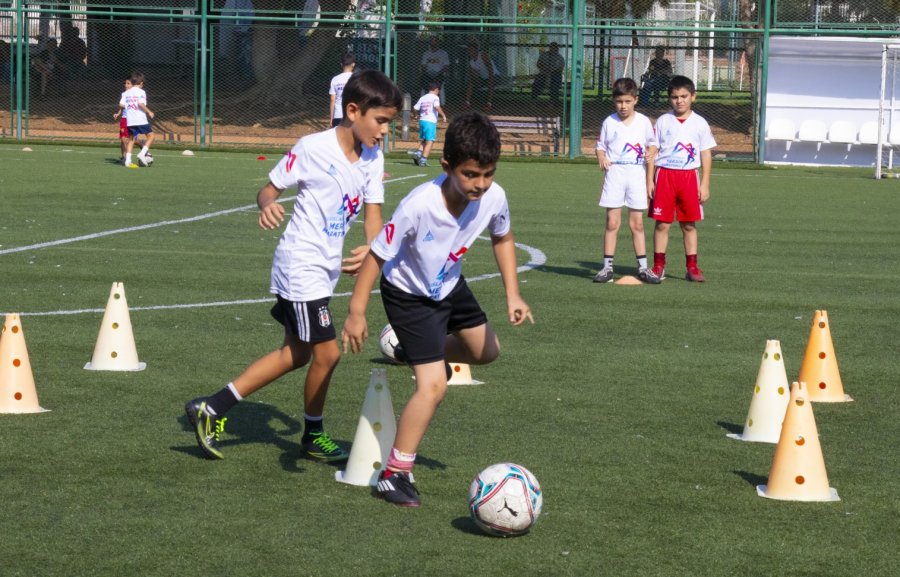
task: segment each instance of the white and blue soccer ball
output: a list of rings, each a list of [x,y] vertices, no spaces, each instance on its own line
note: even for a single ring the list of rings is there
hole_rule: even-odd
[[[399,341],[393,329],[389,323],[382,330],[379,337],[379,347],[382,354],[386,360],[396,364],[401,364],[397,361],[394,350],[399,343]]]
[[[144,157],[144,159],[137,158],[142,166],[147,167],[151,166],[153,162],[153,157],[150,151],[148,151]]]
[[[485,532],[494,536],[515,536],[527,533],[539,517],[542,507],[542,490],[535,476],[523,466],[512,463],[498,463],[488,467],[475,476],[469,488],[469,511],[474,522]]]

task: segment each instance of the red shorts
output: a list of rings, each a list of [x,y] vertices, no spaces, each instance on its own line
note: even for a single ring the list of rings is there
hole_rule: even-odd
[[[119,128],[119,138],[121,139],[125,138],[129,138],[129,134],[126,116],[122,115],[120,119]]]
[[[664,168],[657,168],[655,176],[655,193],[649,208],[649,216],[653,219],[661,222],[672,223],[676,217],[679,222],[695,222],[703,219],[702,208],[699,201],[699,176],[697,170],[680,170]]]

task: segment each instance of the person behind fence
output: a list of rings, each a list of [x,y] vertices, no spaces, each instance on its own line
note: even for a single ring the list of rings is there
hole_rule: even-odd
[[[530,308],[521,296],[517,275],[516,250],[511,228],[509,207],[504,189],[493,181],[501,150],[500,134],[486,115],[471,110],[456,117],[447,129],[441,164],[444,173],[432,181],[417,186],[399,203],[389,222],[377,236],[361,267],[348,307],[348,314],[342,332],[343,350],[359,354],[368,333],[366,310],[372,288],[380,275],[381,297],[386,315],[400,342],[395,351],[398,360],[413,365],[416,386],[399,419],[395,440],[376,488],[376,495],[394,505],[416,508],[421,503],[412,474],[418,447],[447,390],[450,368],[446,361],[473,364],[487,364],[499,358],[500,341],[461,272],[464,253],[487,229],[504,290],[507,318],[514,327],[534,320]]]
[[[342,72],[331,79],[329,90],[331,127],[335,127],[341,124],[343,116],[342,94],[345,86],[352,74],[356,66],[356,59],[354,53],[347,52],[342,55],[341,60]]]
[[[278,299],[270,313],[283,327],[283,340],[279,347],[250,364],[237,378],[210,396],[189,400],[184,408],[203,454],[210,459],[224,458],[219,443],[227,419],[226,414],[243,399],[286,374],[309,364],[304,384],[304,431],[299,443],[304,457],[325,462],[344,460],[348,455],[325,431],[323,417],[328,387],[340,358],[330,301],[341,272],[355,276],[369,250],[367,243],[353,249],[350,256],[342,260],[343,245],[353,221],[363,213],[366,243],[371,242],[382,228],[381,206],[385,200],[382,179],[384,160],[380,144],[402,104],[402,94],[389,77],[375,69],[355,72],[343,89],[343,118],[340,126],[303,137],[268,175],[269,182],[257,192],[260,228],[273,231],[284,222],[285,208],[277,201],[286,189],[297,186],[292,215],[276,247],[272,265],[270,290]]]
[[[491,112],[496,78],[498,71],[496,66],[487,53],[481,49],[477,41],[473,40],[468,44],[468,69],[465,108],[471,108],[473,94],[486,90],[487,95],[483,108],[485,112]]]
[[[422,55],[420,67],[420,81],[422,94],[429,92],[432,82],[437,81],[442,88],[447,76],[451,62],[448,53],[441,47],[437,36],[431,36],[429,43],[429,48]]]
[[[59,88],[55,82],[60,76],[57,41],[53,38],[49,38],[44,41],[38,41],[42,47],[31,59],[32,68],[39,78],[39,94],[42,98],[47,95],[48,90],[55,90]]]
[[[119,105],[125,112],[130,137],[126,144],[126,152],[124,165],[128,168],[137,168],[136,164],[132,164],[132,154],[134,143],[142,134],[146,140],[136,158],[142,166],[149,166],[148,156],[149,150],[154,140],[154,135],[150,121],[156,116],[147,106],[147,95],[144,89],[144,76],[142,72],[132,72],[131,79],[132,87],[123,93]]]
[[[651,100],[655,103],[661,102],[661,95],[667,88],[670,79],[673,73],[673,68],[671,62],[665,58],[665,47],[657,47],[655,50],[655,56],[649,61],[647,69],[641,78],[643,85],[640,92],[640,104],[649,104]]]
[[[128,129],[127,118],[127,109],[120,105],[114,115],[114,119],[119,120],[119,133],[121,157],[119,162],[124,165],[126,161],[127,144],[131,137]],[[124,80],[124,89],[119,102],[125,97],[125,93],[131,89],[132,85],[131,78],[129,77]]]
[[[439,97],[441,86],[440,81],[434,79],[429,86],[429,91],[418,100],[413,107],[419,115],[419,122],[420,144],[414,155],[414,162],[419,166],[427,166],[427,160],[437,135],[438,114],[446,124],[447,118],[441,106]]]
[[[559,95],[562,82],[562,76],[565,65],[564,57],[559,53],[559,46],[557,42],[551,42],[546,50],[541,52],[536,64],[538,71],[535,75],[532,87],[532,99],[537,99],[546,87],[550,101],[556,101],[559,99]]]
[[[703,117],[691,110],[696,97],[696,89],[692,79],[677,74],[669,81],[668,92],[672,110],[657,119],[655,130],[659,143],[659,151],[656,157],[647,160],[647,190],[650,201],[650,217],[656,221],[654,233],[654,258],[653,273],[661,279],[665,279],[666,251],[671,223],[677,218],[682,229],[686,264],[686,280],[694,282],[704,282],[705,278],[698,266],[698,239],[696,223],[704,218],[702,204],[710,197],[710,177],[712,165],[712,149],[717,145],[709,125]]]
[[[80,37],[79,30],[70,22],[61,25],[61,41],[59,45],[58,52],[59,63],[62,71],[66,78],[76,78],[81,76],[86,66],[87,51],[85,41]]]
[[[659,284],[660,280],[648,267],[646,252],[646,243],[643,225],[643,212],[647,207],[647,198],[645,158],[655,155],[658,145],[650,119],[634,109],[638,98],[638,86],[632,78],[620,78],[613,83],[612,96],[616,111],[603,121],[596,144],[596,154],[601,169],[605,172],[599,205],[606,208],[606,221],[603,244],[603,265],[592,281],[599,283],[612,282],[614,277],[613,265],[623,206],[627,206],[629,211],[629,225],[638,268],[638,278],[648,284]]]

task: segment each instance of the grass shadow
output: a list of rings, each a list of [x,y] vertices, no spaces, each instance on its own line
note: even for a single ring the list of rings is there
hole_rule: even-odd
[[[451,521],[451,526],[460,532],[475,535],[487,536],[469,516],[465,516],[463,517],[459,517]]]
[[[734,434],[741,434],[743,431],[743,425],[722,421],[717,421],[717,425],[724,429],[729,433]]]
[[[755,487],[759,485],[763,485],[767,484],[768,478],[752,473],[745,471],[733,471],[733,473],[737,475],[743,479],[748,483],[755,488]]]

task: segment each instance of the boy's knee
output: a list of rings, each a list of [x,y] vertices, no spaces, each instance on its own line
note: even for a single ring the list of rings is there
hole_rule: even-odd
[[[501,349],[499,339],[494,335],[493,339],[487,339],[483,348],[479,353],[474,355],[476,358],[476,364],[488,364],[498,359],[500,355]]]

